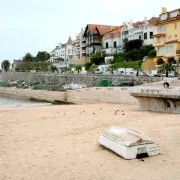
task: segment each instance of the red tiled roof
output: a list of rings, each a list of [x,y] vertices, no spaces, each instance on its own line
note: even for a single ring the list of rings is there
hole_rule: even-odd
[[[120,37],[121,35],[121,33],[123,26],[121,26],[111,31],[104,34],[104,35],[107,34],[108,34],[108,37],[105,39],[112,39],[110,38]]]
[[[88,24],[89,29],[91,32],[92,34],[94,32],[96,28],[97,28],[97,29],[102,37],[103,34],[107,34],[106,33],[116,29],[119,27],[117,26],[112,26],[104,25],[92,24]]]
[[[72,40],[70,36],[69,37],[69,38],[67,42],[67,45],[71,45],[72,44]]]
[[[155,25],[159,19],[158,17],[152,17],[149,21],[148,19],[149,24]]]

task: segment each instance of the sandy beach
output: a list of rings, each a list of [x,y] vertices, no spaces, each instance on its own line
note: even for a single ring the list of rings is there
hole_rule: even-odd
[[[174,114],[157,113],[140,111],[135,105],[111,104],[95,104],[93,105],[69,105],[37,107],[6,108],[0,109],[0,180],[121,180],[180,180],[180,173],[179,169],[180,165],[180,115]],[[121,127],[131,127],[140,131],[149,136],[157,143],[161,154],[157,156],[146,158],[142,162],[138,159],[132,160],[125,160],[108,150],[99,145],[97,141],[101,132],[110,125],[117,125]],[[119,113],[115,116],[114,112],[119,109]]]

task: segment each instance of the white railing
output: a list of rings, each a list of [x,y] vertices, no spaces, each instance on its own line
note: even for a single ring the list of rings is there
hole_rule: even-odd
[[[170,89],[160,88],[142,88],[138,87],[137,89],[137,93],[146,94],[153,94],[168,95],[173,95],[180,96],[180,89],[172,89],[168,88]]]

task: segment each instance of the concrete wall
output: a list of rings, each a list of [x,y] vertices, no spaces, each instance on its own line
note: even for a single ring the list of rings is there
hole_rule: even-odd
[[[176,113],[180,114],[180,90],[170,90],[152,89],[140,89],[138,91],[140,92],[136,93],[131,93],[132,96],[136,98],[139,102],[139,106],[141,110],[145,110],[161,112],[170,113]]]
[[[68,84],[74,82],[76,82],[80,84],[85,84],[89,86],[94,86],[101,80],[109,80],[113,82],[114,83],[119,83],[123,81],[134,81],[140,83],[148,82],[149,83],[161,81],[163,80],[163,78],[153,77],[134,77],[128,76],[110,75],[103,75],[91,74],[93,75],[87,74],[78,74],[74,75],[70,74],[59,74],[49,73],[51,74],[45,73],[25,73],[17,72],[11,73],[13,72],[10,72],[6,73],[0,73],[0,80],[4,81],[23,80],[27,82],[31,83],[35,81],[40,81],[51,82],[61,84]]]
[[[88,88],[80,90],[74,91],[61,92],[51,91],[35,90],[27,89],[7,88],[0,87],[0,95],[14,96],[28,99],[31,98],[35,98],[37,99],[50,101],[52,102],[56,100],[63,101],[65,101],[77,104],[100,103],[113,103],[134,104],[138,104],[138,102],[135,98],[130,95],[131,92],[137,92],[137,88],[133,87],[125,88],[118,88],[120,87],[112,88]]]

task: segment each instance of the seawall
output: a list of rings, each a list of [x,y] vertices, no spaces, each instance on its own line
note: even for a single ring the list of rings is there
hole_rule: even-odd
[[[87,88],[79,90],[76,90],[64,92],[50,91],[40,90],[24,89],[12,88],[8,88],[0,87],[0,95],[13,96],[30,99],[30,98],[34,98],[36,99],[50,101],[50,102],[59,101],[69,102],[77,104],[81,104],[100,103],[113,103],[134,104],[138,104],[138,102],[135,98],[130,95],[130,93],[135,92],[137,92],[137,87],[126,87],[128,88],[115,87],[105,88],[107,87],[101,88]]]
[[[149,83],[158,82],[163,80],[163,78],[159,77],[145,77],[147,76],[140,77],[112,75],[108,75],[88,74],[62,74],[48,73],[44,73],[16,72],[7,72],[9,73],[4,72],[2,73],[0,73],[0,80],[3,81],[9,81],[22,80],[29,83],[33,83],[35,81],[41,82],[43,81],[47,83],[55,83],[60,85],[65,84],[69,84],[73,82],[75,82],[79,84],[85,84],[89,87],[93,87],[93,86],[97,85],[98,82],[102,80],[107,80],[111,81],[115,84],[117,84],[121,82],[129,82],[134,81],[136,85],[137,84],[141,84],[146,82]]]

